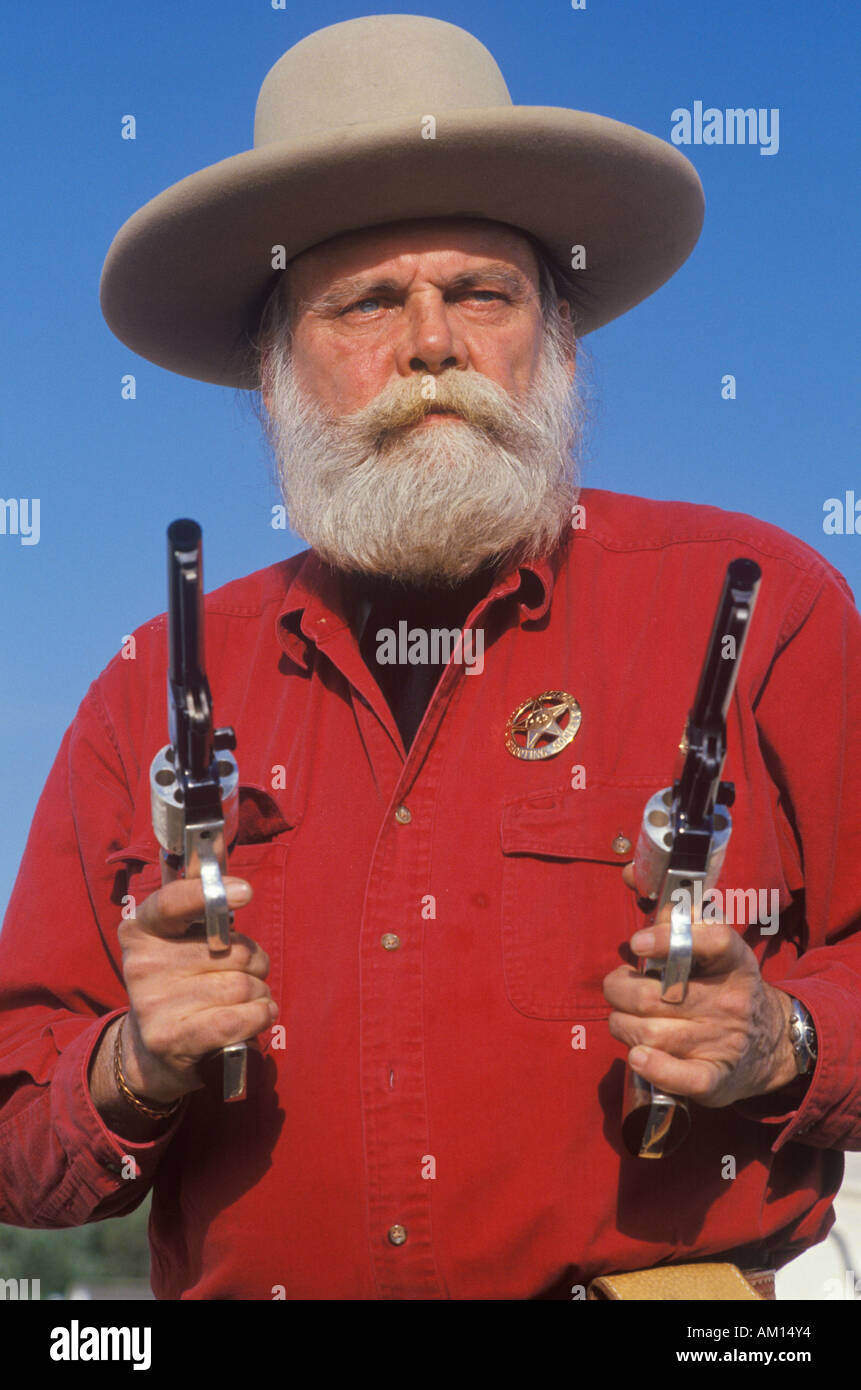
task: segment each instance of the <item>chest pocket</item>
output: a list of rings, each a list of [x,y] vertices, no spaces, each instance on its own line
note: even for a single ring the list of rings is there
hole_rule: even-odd
[[[627,959],[622,948],[643,919],[634,895],[621,880],[622,869],[633,857],[645,803],[655,786],[625,785],[568,789],[522,797],[505,805],[500,826],[503,857],[502,934],[505,984],[508,1000],[520,1013],[533,1018],[585,1020],[606,1018],[611,1011],[602,993],[603,977]]]

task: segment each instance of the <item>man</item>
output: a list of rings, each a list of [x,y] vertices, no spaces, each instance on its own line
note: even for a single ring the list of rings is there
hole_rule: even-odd
[[[241,778],[239,830],[227,880],[237,928],[229,954],[212,957],[194,931],[204,899],[195,879],[163,887],[150,819],[149,761],[164,741],[165,621],[140,629],[133,672],[117,661],[90,687],[41,800],[1,941],[4,1221],[55,1227],[130,1211],[154,1184],[151,1236],[155,1293],[164,1298],[567,1298],[600,1275],[721,1259],[751,1273],[779,1265],[825,1235],[846,1149],[861,1142],[857,1045],[860,814],[856,780],[861,627],[843,579],[798,541],[749,517],[577,489],[577,337],[634,305],[677,268],[695,243],[703,209],[698,179],[678,153],[638,131],[582,113],[512,107],[491,55],[461,30],[434,20],[389,15],[333,26],[294,47],[267,76],[258,105],[255,150],[185,180],[140,211],[117,236],[102,277],[105,315],[124,340],[173,371],[262,390],[291,523],[312,551],[222,588],[207,602],[207,657],[218,720],[235,725]],[[740,554],[757,559],[764,584],[728,721],[734,828],[721,880],[753,913],[694,927],[695,975],[683,1004],[669,1005],[630,962],[667,954],[667,918],[644,936],[628,870],[646,799],[668,781],[726,563]],[[694,1105],[690,1139],[658,1166],[628,1155],[620,1135],[624,1064]],[[243,1105],[226,1107],[202,1078],[206,1057],[252,1036],[261,1045]],[[583,273],[567,271],[573,244],[586,249]]]

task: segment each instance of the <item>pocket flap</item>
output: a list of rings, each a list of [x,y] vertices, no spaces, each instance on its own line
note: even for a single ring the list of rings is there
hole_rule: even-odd
[[[269,792],[257,786],[249,785],[240,785],[237,845],[259,843],[273,839],[278,835],[295,827],[298,818],[288,821]]]
[[[269,792],[256,785],[244,784],[239,787],[238,831],[234,847],[271,842],[279,835],[294,828],[298,821],[298,816],[291,822],[286,818]],[[132,861],[143,864],[159,863],[159,846],[150,828],[150,835],[148,839],[138,830],[137,838],[127,846],[114,851],[105,858],[108,865],[122,861]]]
[[[572,860],[581,859],[617,864],[622,864],[633,858],[645,804],[655,787],[643,785],[591,786],[540,793],[508,803],[504,808],[501,820],[501,841],[503,854],[525,854]]]
[[[108,865],[121,862],[133,862],[143,864],[153,864],[159,861],[159,847],[154,840],[152,844],[131,844],[107,855],[105,861]]]

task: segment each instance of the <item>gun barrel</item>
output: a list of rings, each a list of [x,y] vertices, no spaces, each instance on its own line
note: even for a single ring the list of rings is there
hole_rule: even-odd
[[[203,599],[203,560],[201,527],[194,521],[186,518],[176,520],[168,527],[167,538],[169,611],[169,664],[168,675],[170,736],[183,768],[193,784],[204,782],[208,776],[213,754],[213,737],[210,690],[205,672]]]
[[[683,848],[701,862],[707,847],[694,845],[696,835],[711,834],[711,820],[726,752],[726,718],[757,597],[761,575],[760,567],[752,560],[740,558],[728,565],[694,701],[689,714],[686,730],[687,753],[679,780],[675,819],[680,852]]]
[[[690,718],[692,724],[701,728],[711,728],[724,723],[732,694],[735,677],[759,588],[761,577],[760,567],[751,559],[739,558],[730,563],[727,570]]]

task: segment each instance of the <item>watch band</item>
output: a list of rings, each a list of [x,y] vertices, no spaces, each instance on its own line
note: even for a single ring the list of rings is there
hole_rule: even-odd
[[[801,1002],[793,997],[789,1022],[789,1035],[794,1054],[798,1075],[804,1075],[813,1071],[817,1058],[817,1037],[815,1027],[808,1011]]]

